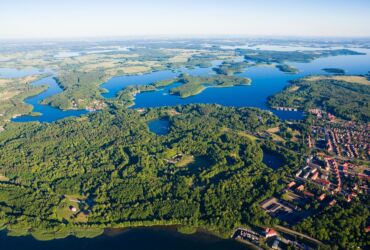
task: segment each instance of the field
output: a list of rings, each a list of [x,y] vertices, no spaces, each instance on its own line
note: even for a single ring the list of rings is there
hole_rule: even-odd
[[[310,81],[327,80],[331,80],[331,79],[340,81],[344,81],[350,83],[356,83],[364,85],[370,86],[370,82],[367,77],[361,76],[345,75],[343,75],[338,76],[316,76],[305,78],[306,80]]]

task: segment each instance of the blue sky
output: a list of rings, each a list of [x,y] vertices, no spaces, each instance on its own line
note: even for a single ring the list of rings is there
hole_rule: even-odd
[[[164,35],[173,36],[194,35],[198,36],[217,35],[252,35],[275,36],[338,36],[342,37],[361,36],[370,36],[370,0],[181,0],[134,0],[130,1],[120,0],[0,0],[0,38],[62,38],[85,37],[152,36]]]

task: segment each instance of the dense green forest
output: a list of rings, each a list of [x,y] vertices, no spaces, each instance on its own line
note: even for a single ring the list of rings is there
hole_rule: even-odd
[[[370,240],[364,229],[367,227],[370,213],[368,208],[369,204],[368,199],[367,201],[347,203],[343,202],[339,205],[327,208],[322,212],[301,222],[301,223],[295,227],[300,231],[307,233],[320,240],[325,241],[332,241],[332,249],[354,249],[358,247],[365,247],[370,245]]]
[[[120,109],[112,109],[95,113],[76,119],[66,119],[50,124],[13,124],[5,131],[0,134],[0,160],[1,170],[0,217],[1,225],[9,230],[10,234],[17,235],[31,234],[40,239],[47,239],[66,236],[72,234],[79,236],[93,236],[99,233],[99,229],[107,227],[121,227],[147,225],[170,225],[179,224],[205,228],[221,233],[229,234],[235,226],[246,224],[268,225],[272,220],[258,208],[257,203],[279,190],[285,185],[281,182],[284,166],[281,171],[274,171],[262,163],[262,152],[261,145],[247,136],[240,135],[237,131],[251,132],[262,131],[272,126],[276,126],[277,118],[266,112],[255,109],[244,108],[240,109],[228,108],[212,105],[192,105],[173,109],[152,109],[143,114],[134,110]],[[159,136],[149,131],[146,122],[160,117],[167,117],[171,123],[169,135]],[[293,155],[289,167],[299,167],[299,160]],[[182,157],[177,164],[172,162],[179,153]],[[76,212],[69,211],[71,206],[78,207]],[[76,204],[76,198],[82,202]]]
[[[267,198],[280,193],[293,173],[304,164],[304,159],[297,152],[302,151],[293,145],[284,147],[276,144],[268,138],[256,140],[253,135],[263,134],[269,128],[286,126],[269,112],[251,108],[234,108],[215,105],[193,105],[148,109],[143,112],[124,108],[132,93],[156,89],[152,84],[126,88],[109,109],[78,118],[69,118],[49,124],[30,123],[24,124],[10,124],[0,135],[0,228],[6,228],[11,236],[32,234],[37,239],[45,240],[73,235],[80,237],[93,237],[102,233],[103,229],[109,227],[126,227],[164,225],[182,225],[189,229],[201,227],[226,237],[238,226],[265,226],[280,223],[262,211],[258,204]],[[330,207],[298,224],[295,229],[313,236],[333,246],[344,248],[351,246],[362,246],[367,243],[363,230],[368,218],[368,210],[358,200],[348,205]],[[262,163],[263,149],[279,154],[285,164],[275,171]],[[149,131],[147,123],[156,119],[169,119],[170,129],[167,135],[159,136]],[[123,100],[123,105],[117,105]]]
[[[314,79],[305,78],[292,81],[291,85],[287,86],[284,91],[273,96],[268,101],[270,106],[276,107],[280,106],[302,108],[306,110],[313,108],[320,108],[329,112],[330,112],[339,117],[350,120],[358,120],[366,122],[370,122],[370,87],[369,85],[333,79],[319,77]]]
[[[43,101],[44,104],[48,104],[63,109],[72,109],[72,99],[76,102],[78,108],[83,109],[93,101],[96,100],[102,100],[101,92],[102,94],[104,90],[101,88],[99,88],[99,85],[108,80],[110,76],[106,74],[104,70],[98,70],[90,72],[83,72],[73,70],[75,71],[69,71],[61,72],[56,79],[58,83],[64,91],[61,93],[50,97]]]

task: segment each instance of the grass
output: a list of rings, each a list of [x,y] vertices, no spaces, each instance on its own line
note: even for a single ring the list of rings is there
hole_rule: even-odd
[[[270,128],[266,130],[267,132],[272,133],[276,133],[280,131],[280,128],[278,127],[272,127],[274,128]]]
[[[78,200],[84,200],[87,198],[86,197],[79,195],[65,195],[65,198],[59,205],[55,210],[55,216],[60,220],[64,219],[68,221],[79,222],[87,222],[88,220],[87,216],[86,216],[81,212],[79,208],[79,204]],[[71,211],[70,208],[72,206],[78,209],[77,210],[76,212]]]
[[[297,92],[295,91],[299,90],[300,87],[298,86],[293,86],[287,89],[288,92]]]
[[[183,234],[193,234],[197,232],[197,228],[196,227],[186,226],[179,226],[178,228],[177,226],[177,231]]]
[[[236,131],[237,134],[241,136],[246,137],[252,141],[255,142],[259,139],[258,138],[244,131]]]
[[[305,80],[312,81],[322,80],[331,79],[335,80],[348,82],[351,83],[355,83],[359,84],[366,85],[370,86],[370,82],[367,78],[362,76],[341,75],[339,76],[315,76],[306,78]]]
[[[180,161],[178,162],[177,162],[176,166],[179,167],[184,167],[192,163],[194,163],[194,157],[191,155],[183,155]]]
[[[249,139],[254,142],[255,142],[259,139],[258,138],[244,131],[238,130],[232,130],[229,128],[223,127],[222,129],[221,127],[221,132],[234,133],[240,136],[245,137]]]
[[[104,232],[104,229],[98,228],[76,228],[60,227],[62,228],[47,230],[42,230],[34,231],[30,234],[36,239],[42,241],[65,238],[72,234],[79,238],[92,238],[96,237],[100,235]]]
[[[273,141],[280,142],[285,142],[285,140],[280,136],[275,133],[277,133],[281,130],[280,129],[279,127],[272,127],[274,128],[270,128],[265,131],[268,132],[271,136],[273,140]]]
[[[0,174],[0,181],[5,182],[10,181],[8,180],[10,179],[5,176]]]
[[[0,99],[4,101],[10,99],[14,97],[20,93],[19,91],[3,91],[5,92],[1,92],[0,95]]]

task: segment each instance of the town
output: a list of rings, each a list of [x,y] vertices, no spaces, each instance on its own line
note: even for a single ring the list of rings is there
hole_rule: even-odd
[[[315,215],[341,202],[349,203],[361,196],[366,198],[369,194],[370,171],[369,162],[370,157],[369,136],[370,129],[369,124],[351,121],[344,121],[327,112],[317,109],[310,109],[308,113],[311,123],[302,139],[306,144],[305,164],[291,175],[281,192],[260,202],[259,206],[268,215],[292,226],[296,225],[304,219]],[[276,226],[271,232],[266,229],[253,229],[240,228],[236,229],[233,238],[245,243],[253,244],[258,248],[265,246],[274,249],[286,249],[289,245],[299,249],[311,249],[305,243],[295,238],[293,240],[279,232],[278,227],[283,228],[282,226]],[[316,240],[311,238],[311,243]],[[298,232],[291,230],[293,234]],[[266,139],[267,134],[262,136]],[[364,228],[365,232],[370,229]]]

